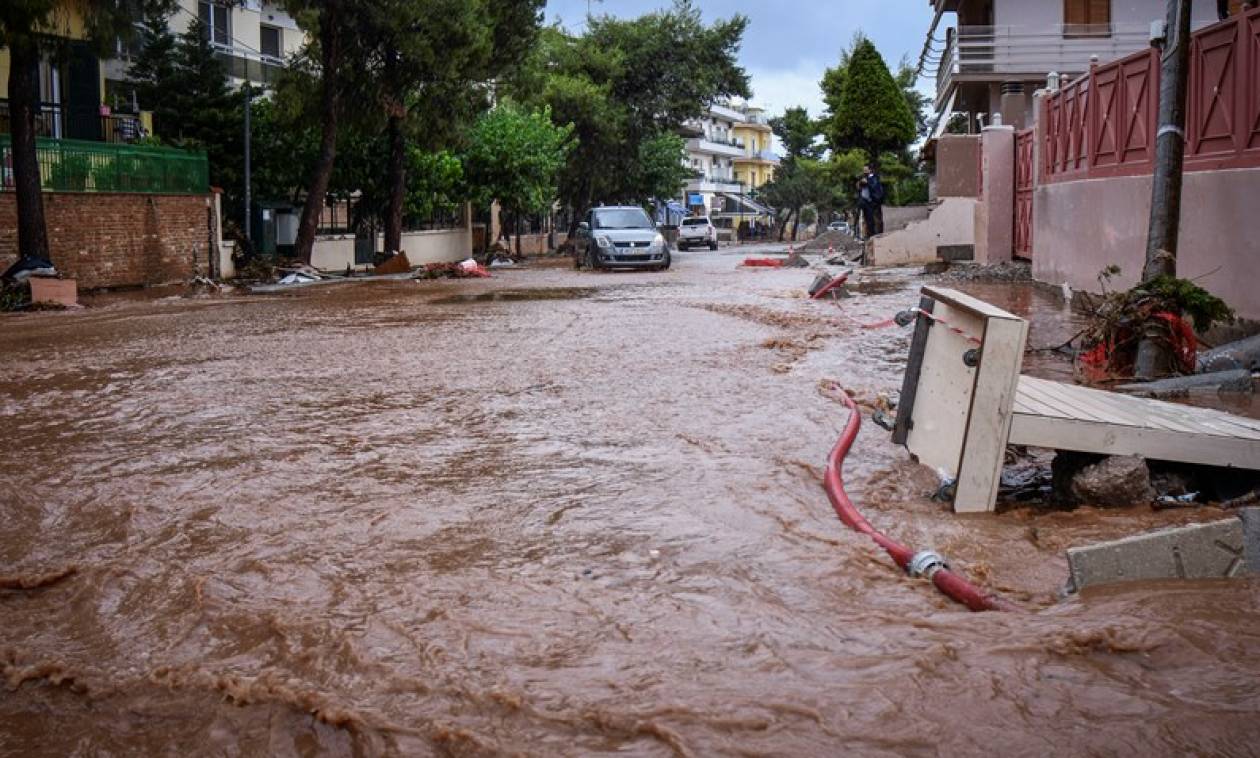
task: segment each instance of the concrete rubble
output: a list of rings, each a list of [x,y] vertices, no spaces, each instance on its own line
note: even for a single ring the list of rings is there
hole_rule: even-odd
[[[1152,503],[1157,493],[1152,485],[1149,467],[1143,458],[1131,456],[1112,456],[1099,459],[1092,455],[1061,452],[1053,461],[1053,487],[1057,499],[1068,504],[1084,504],[1098,506],[1122,507]]]
[[[1242,510],[1242,517],[1166,529],[1083,547],[1069,548],[1066,553],[1070,570],[1068,591],[1076,591],[1095,585],[1138,580],[1229,578],[1260,570],[1260,507]]]

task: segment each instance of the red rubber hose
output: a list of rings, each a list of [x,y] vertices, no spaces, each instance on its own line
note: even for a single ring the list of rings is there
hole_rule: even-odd
[[[857,406],[847,394],[842,393],[843,400],[850,412],[850,417],[840,437],[829,456],[824,476],[824,487],[840,520],[854,530],[866,535],[886,551],[903,570],[907,570],[915,553],[876,530],[857,509],[845,491],[841,471],[842,464],[860,428],[861,416]],[[942,566],[929,573],[931,580],[942,593],[973,611],[996,610],[1012,610],[1016,607],[997,597],[985,593],[965,579]]]

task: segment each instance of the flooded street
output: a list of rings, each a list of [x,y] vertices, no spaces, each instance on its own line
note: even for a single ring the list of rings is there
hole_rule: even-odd
[[[1164,525],[1223,517],[1220,510],[1030,510],[962,518],[929,498],[938,481],[867,419],[844,471],[851,495],[876,527],[908,545],[940,550],[961,574],[1025,607],[1028,612],[971,614],[898,570],[882,551],[838,522],[821,487],[822,465],[848,414],[828,387],[834,381],[866,403],[900,388],[910,330],[858,328],[917,303],[918,274],[887,270],[842,304],[805,301],[810,270],[737,270],[741,253],[682,253],[669,273],[579,273],[557,265],[495,271],[495,279],[453,282],[394,281],[307,288],[271,297],[104,299],[82,312],[0,316],[0,506],[0,755],[715,755],[1257,755],[1260,747],[1260,580],[1138,583],[1061,599],[1067,547]],[[1032,318],[1031,346],[1055,346],[1075,333],[1073,318],[1051,297],[1024,285],[954,285]],[[1052,378],[1071,377],[1067,359],[1037,352],[1027,370]]]

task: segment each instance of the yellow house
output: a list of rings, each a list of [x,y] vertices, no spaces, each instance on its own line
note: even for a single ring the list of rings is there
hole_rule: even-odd
[[[134,126],[140,123],[150,134],[152,129],[151,114],[145,112],[133,114],[117,114],[106,100],[106,73],[95,46],[86,39],[84,0],[60,0],[41,33],[65,40],[64,53],[57,56],[45,54],[39,70],[40,108],[36,118],[37,135],[41,137],[113,142],[132,138],[139,132]],[[9,49],[0,48],[0,133],[9,133],[8,85],[10,65]]]
[[[743,108],[745,120],[734,125],[732,130],[735,142],[742,145],[744,154],[734,158],[734,173],[735,179],[749,189],[758,189],[772,179],[779,162],[778,157],[773,153],[772,144],[773,134],[763,109],[751,106]]]

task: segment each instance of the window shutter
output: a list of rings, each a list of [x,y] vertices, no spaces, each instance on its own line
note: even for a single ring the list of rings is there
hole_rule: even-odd
[[[1064,0],[1064,21],[1065,25],[1080,25],[1088,23],[1087,4],[1090,0]]]
[[[1111,21],[1111,0],[1089,0],[1088,11],[1088,23],[1092,25],[1110,25]]]

